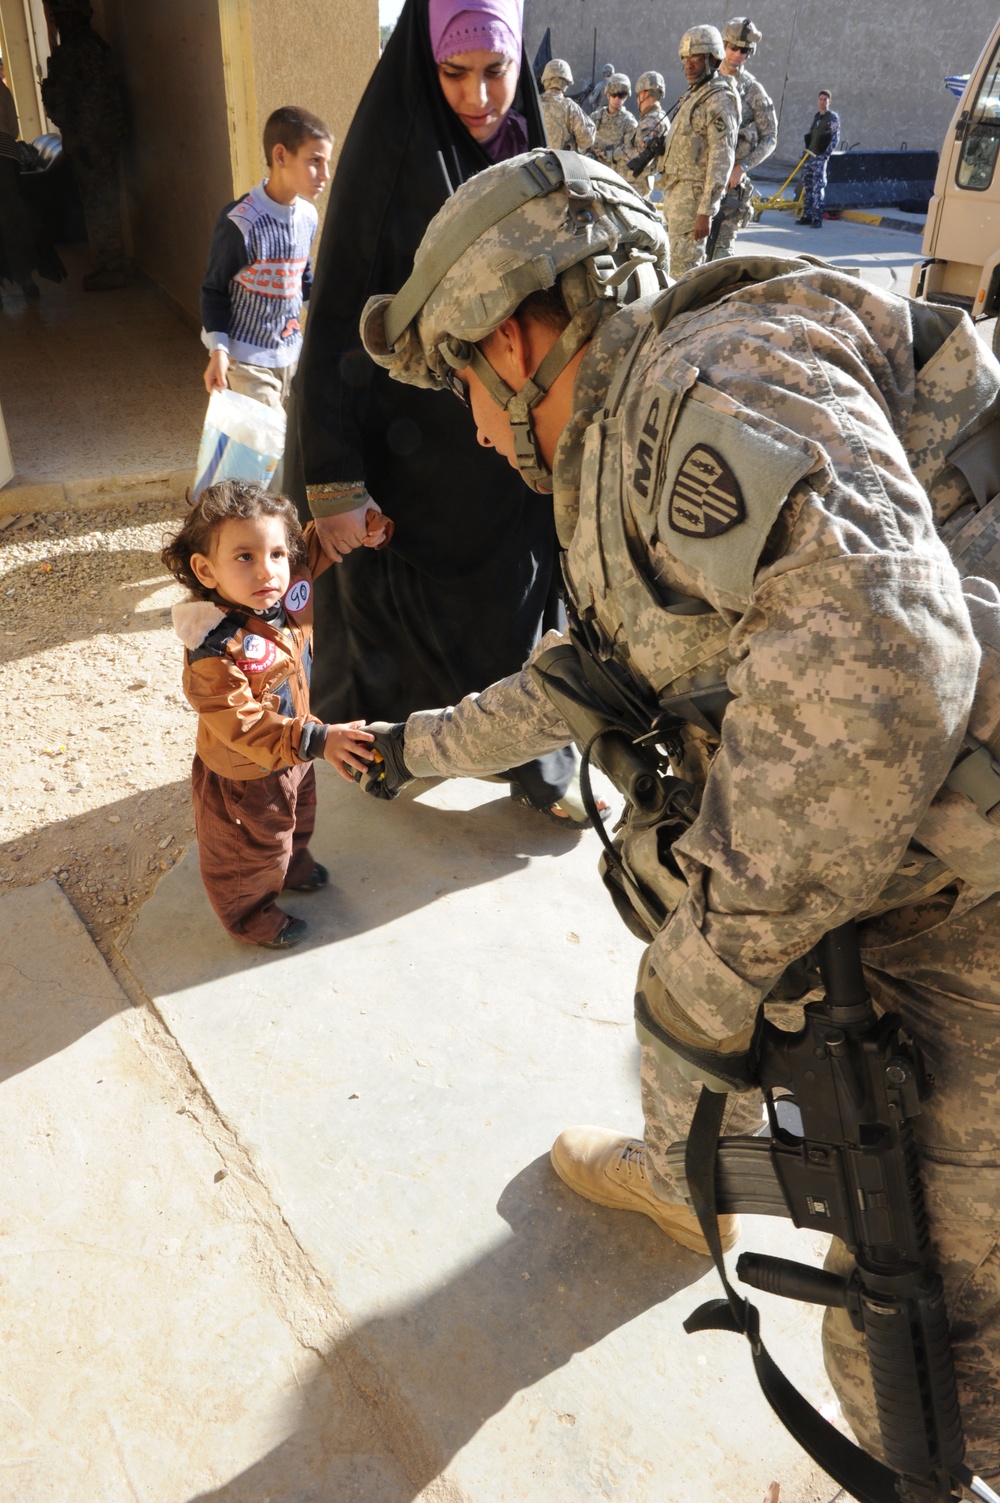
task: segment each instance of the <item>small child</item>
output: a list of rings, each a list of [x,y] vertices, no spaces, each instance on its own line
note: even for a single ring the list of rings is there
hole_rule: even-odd
[[[252,482],[229,480],[207,488],[160,557],[170,572],[193,592],[189,600],[173,607],[174,629],[185,646],[184,693],[200,717],[191,780],[202,879],[211,904],[227,931],[240,941],[285,950],[303,939],[307,925],[275,905],[281,890],[312,892],[328,884],[329,874],[308,851],[316,813],[314,758],[325,758],[349,781],[373,759],[365,745],[374,739],[360,721],[328,726],[309,713],[313,581],[329,564],[311,522],[303,532],[291,501]]]
[[[202,340],[212,353],[203,378],[208,393],[227,387],[277,409],[285,406],[302,344],[301,315],[313,284],[310,251],[319,218],[313,204],[328,182],[333,135],[321,119],[301,107],[286,106],[274,111],[265,124],[263,142],[269,172],[262,182],[220,212],[214,231],[201,296]]]

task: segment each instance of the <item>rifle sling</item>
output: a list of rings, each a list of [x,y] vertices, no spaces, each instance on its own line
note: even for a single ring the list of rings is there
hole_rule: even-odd
[[[898,1475],[845,1437],[818,1413],[790,1382],[767,1351],[759,1335],[759,1310],[737,1292],[728,1279],[723,1259],[716,1210],[716,1156],[727,1096],[702,1088],[686,1147],[685,1170],[689,1193],[727,1297],[706,1302],[684,1321],[684,1331],[721,1330],[745,1335],[749,1343],[758,1382],[773,1411],[810,1457],[859,1503],[898,1503]]]

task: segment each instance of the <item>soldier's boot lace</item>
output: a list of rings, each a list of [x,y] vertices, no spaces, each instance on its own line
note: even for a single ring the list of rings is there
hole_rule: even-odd
[[[649,1216],[665,1233],[682,1246],[705,1256],[712,1255],[695,1215],[684,1205],[664,1200],[656,1194],[649,1181],[644,1142],[597,1127],[584,1126],[568,1129],[559,1135],[551,1149],[551,1162],[557,1174],[576,1193],[593,1202],[610,1208],[636,1211]],[[740,1221],[737,1215],[723,1215],[718,1218],[722,1249],[728,1252],[740,1237]]]

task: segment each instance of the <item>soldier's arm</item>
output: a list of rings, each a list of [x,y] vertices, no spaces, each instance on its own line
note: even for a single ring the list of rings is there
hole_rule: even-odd
[[[586,152],[593,145],[596,132],[592,121],[574,101],[569,101],[571,106],[570,115],[572,136],[577,150],[582,153]]]
[[[744,168],[748,172],[768,158],[773,152],[776,145],[777,119],[776,111],[772,101],[767,93],[758,82],[751,90],[751,106],[758,137],[757,142],[742,164]]]
[[[454,707],[413,713],[406,722],[404,759],[414,777],[445,776],[471,776],[496,773],[565,746],[572,739],[565,723],[527,671],[528,664],[518,673],[491,685],[480,694],[471,694]],[[563,640],[558,632],[549,632],[528,659],[531,664],[540,652]]]
[[[733,693],[698,817],[672,848],[686,881],[686,892],[651,947],[654,966],[677,1003],[710,1038],[737,1035],[783,970],[832,927],[869,909],[896,867],[957,752],[974,690],[979,657],[955,572],[934,532],[929,505],[907,468],[883,407],[875,372],[889,373],[879,350],[866,365],[835,329],[793,333],[789,320],[739,329],[731,318],[716,350],[698,349],[703,376],[748,408],[745,437],[723,455],[738,467],[738,453],[752,448],[760,413],[784,426],[792,450],[799,434],[818,446],[819,467],[794,485],[767,536],[768,565],[756,568],[745,609],[737,616],[731,595],[706,579],[703,587],[734,620],[728,684]],[[735,528],[699,545],[715,580],[746,549]],[[682,558],[688,541],[670,529],[663,504],[661,533]]]
[[[727,99],[721,100],[708,110],[705,127],[706,137],[705,172],[704,186],[698,204],[698,213],[712,218],[717,214],[735,163],[735,147],[738,123],[734,106]]]

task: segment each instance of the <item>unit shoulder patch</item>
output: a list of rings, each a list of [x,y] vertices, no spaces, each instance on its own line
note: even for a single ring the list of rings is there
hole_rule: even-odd
[[[742,488],[726,461],[712,448],[705,444],[695,444],[682,459],[668,500],[668,524],[671,530],[691,537],[711,538],[723,534],[746,519],[746,508]]]
[[[663,464],[657,525],[660,541],[682,567],[704,576],[731,608],[738,609],[749,599],[759,558],[775,521],[793,484],[822,465],[824,456],[817,445],[759,413],[747,410],[727,395],[699,383],[680,401]]]

